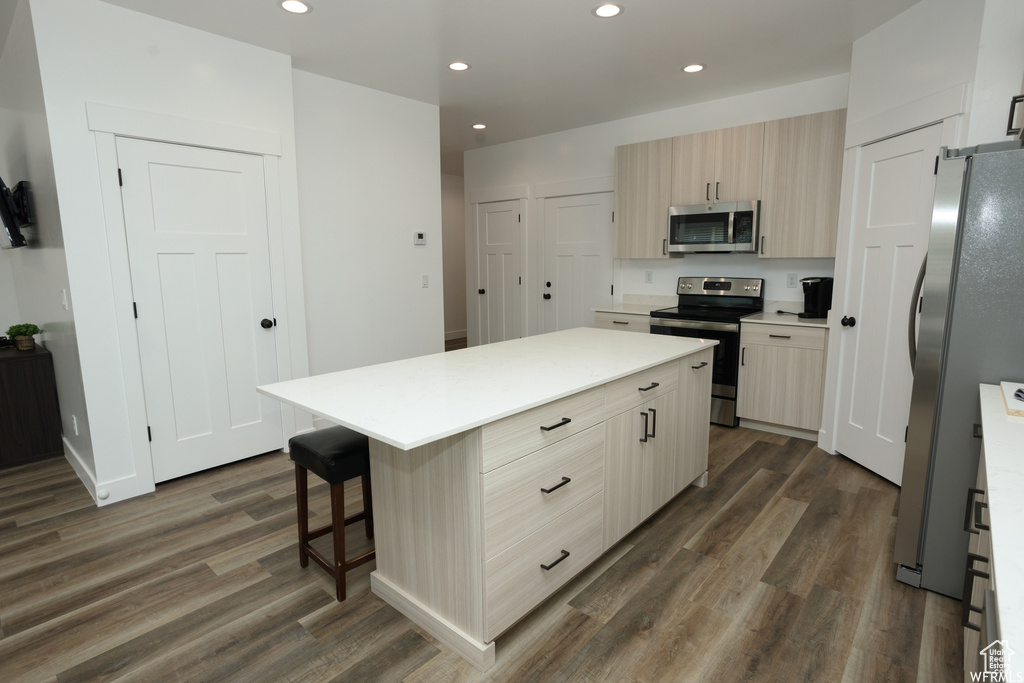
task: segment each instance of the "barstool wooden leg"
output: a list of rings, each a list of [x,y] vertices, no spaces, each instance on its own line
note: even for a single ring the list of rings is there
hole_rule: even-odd
[[[345,517],[344,494],[344,482],[330,486],[332,517],[333,542],[334,558],[334,576],[336,580],[336,593],[338,601],[344,601],[346,597],[346,570],[345,547]]]
[[[364,519],[367,538],[373,539],[374,533],[372,511],[372,497],[371,492],[370,479],[368,475],[363,475],[361,478],[362,486],[363,508],[365,515]]]
[[[309,560],[306,548],[309,541],[308,516],[307,481],[307,470],[296,463],[295,471],[297,506],[300,567],[307,567]]]

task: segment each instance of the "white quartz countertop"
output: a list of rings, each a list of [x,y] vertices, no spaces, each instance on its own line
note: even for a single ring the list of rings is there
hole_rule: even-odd
[[[763,311],[745,316],[741,319],[741,323],[768,324],[776,324],[805,327],[824,328],[828,328],[827,318],[801,318],[795,315],[789,314],[781,314],[777,313],[778,308],[772,308],[771,310],[767,309]]]
[[[1001,638],[1008,643],[1024,643],[1024,531],[1024,422],[1024,417],[1011,416],[1007,414],[1000,387],[996,385],[980,385],[980,392],[987,481],[987,496]]]
[[[407,450],[447,437],[716,345],[717,341],[658,335],[625,334],[620,331],[584,327],[288,381],[257,387],[259,392],[399,448]]]

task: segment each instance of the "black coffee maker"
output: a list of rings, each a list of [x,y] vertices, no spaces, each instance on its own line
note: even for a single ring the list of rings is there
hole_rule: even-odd
[[[831,307],[831,303],[833,287],[833,277],[810,277],[801,279],[804,296],[804,311],[797,314],[799,318],[825,318]]]

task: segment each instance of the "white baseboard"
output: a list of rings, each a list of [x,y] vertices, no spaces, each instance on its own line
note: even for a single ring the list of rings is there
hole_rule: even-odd
[[[67,439],[63,438],[63,445],[66,459],[72,467],[98,507],[104,506],[154,491],[156,485],[140,486],[140,480],[137,474],[110,481],[98,482],[92,469],[86,464],[81,456],[71,445]]]

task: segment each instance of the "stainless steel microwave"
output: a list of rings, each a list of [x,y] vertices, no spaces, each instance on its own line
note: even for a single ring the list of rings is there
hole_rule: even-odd
[[[668,253],[735,252],[756,252],[758,244],[760,200],[748,202],[734,202],[670,207],[667,247]]]

